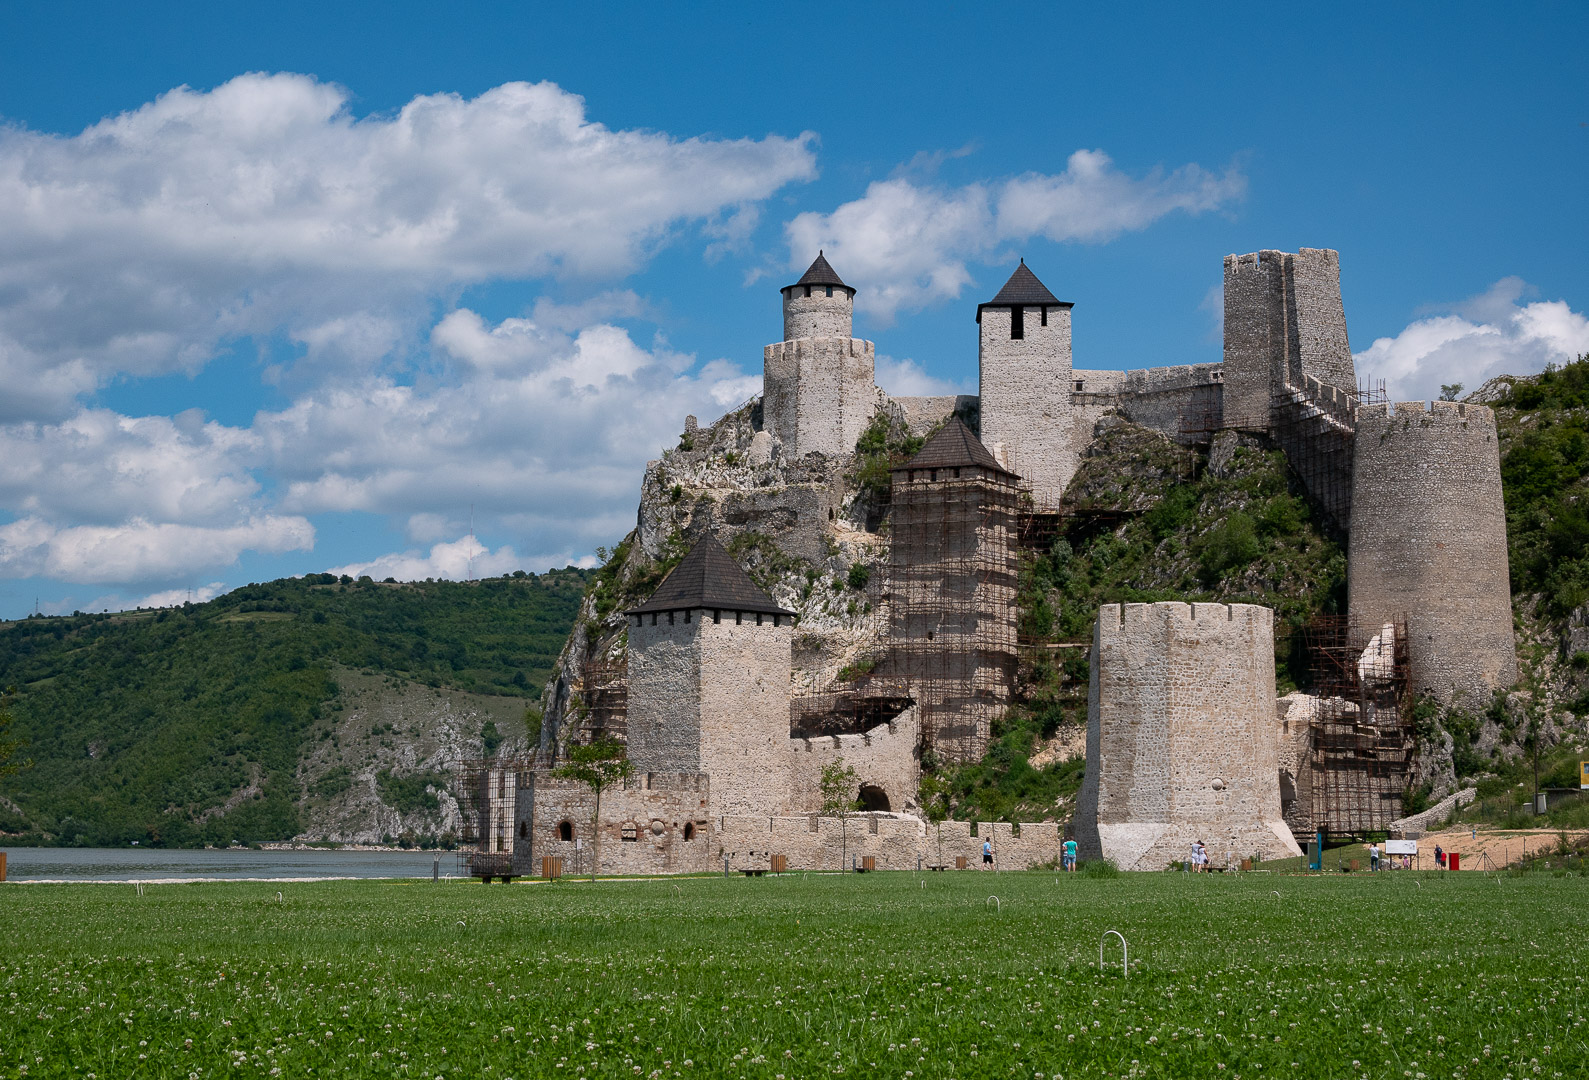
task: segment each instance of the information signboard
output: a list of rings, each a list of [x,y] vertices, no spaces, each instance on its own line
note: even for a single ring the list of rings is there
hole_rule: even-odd
[[[1580,789],[1589,789],[1589,761],[1580,761],[1580,768],[1581,773],[1580,780]]]
[[[1385,854],[1390,855],[1417,855],[1417,842],[1413,840],[1393,840],[1385,841]]]

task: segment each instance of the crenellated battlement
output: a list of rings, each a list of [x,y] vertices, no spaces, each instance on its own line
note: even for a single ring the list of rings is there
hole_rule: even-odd
[[[869,359],[875,358],[875,344],[870,340],[840,337],[810,337],[787,340],[764,346],[764,364],[788,360],[792,361],[829,356]]]
[[[1359,434],[1430,428],[1483,431],[1493,433],[1496,425],[1495,414],[1489,406],[1446,401],[1408,401],[1359,406],[1356,413]]]
[[[1104,604],[1100,607],[1098,619],[1099,631],[1118,641],[1146,631],[1155,634],[1180,628],[1260,630],[1272,633],[1273,617],[1272,609],[1260,605],[1166,601],[1153,603]]]

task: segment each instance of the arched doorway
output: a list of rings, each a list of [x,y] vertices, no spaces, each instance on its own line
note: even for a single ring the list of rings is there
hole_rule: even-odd
[[[570,821],[564,820],[557,827],[559,841],[572,842],[574,838],[574,829]]]
[[[869,811],[890,811],[891,807],[887,794],[883,789],[874,785],[862,784],[859,791],[859,800],[864,810]]]

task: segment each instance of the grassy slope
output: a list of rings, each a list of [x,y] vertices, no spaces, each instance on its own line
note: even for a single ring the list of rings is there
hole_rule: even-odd
[[[0,782],[0,792],[23,808],[22,819],[0,806],[0,830],[41,832],[61,843],[123,844],[131,840],[171,844],[287,838],[298,830],[294,769],[306,734],[325,709],[342,708],[331,672],[339,665],[482,694],[535,696],[571,625],[588,573],[568,570],[471,584],[338,582],[327,574],[247,586],[203,605],[119,615],[34,618],[0,627],[0,685],[18,686],[17,729],[36,765]]]
[[[258,1075],[451,1076],[861,1076],[1394,1076],[1485,1078],[1574,1075],[1588,1055],[1589,985],[1581,978],[1584,878],[1400,875],[1246,876],[993,874],[929,874],[922,889],[911,873],[517,886],[343,883],[150,886],[142,897],[104,886],[0,886],[0,918],[10,945],[0,964],[0,1075],[181,1076],[242,1071]],[[1098,972],[1098,940],[1110,928],[1129,940],[1132,974]]]

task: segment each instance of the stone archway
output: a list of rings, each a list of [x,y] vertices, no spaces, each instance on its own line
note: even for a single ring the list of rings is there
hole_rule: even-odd
[[[862,784],[859,790],[858,800],[865,811],[879,811],[886,812],[891,810],[890,802],[886,792],[878,786],[869,784]]]

